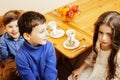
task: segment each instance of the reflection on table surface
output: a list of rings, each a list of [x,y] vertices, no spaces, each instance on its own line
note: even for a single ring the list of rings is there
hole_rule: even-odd
[[[85,51],[87,49],[91,47],[92,43],[92,36],[86,33],[83,33],[85,32],[78,30],[80,29],[77,30],[73,28],[71,27],[73,26],[68,25],[65,23],[58,20],[58,22],[56,19],[57,25],[58,30],[63,30],[64,31],[64,35],[60,37],[57,38],[50,35],[49,38],[49,39],[53,44],[57,50],[63,54],[65,56],[69,58],[73,58]],[[76,40],[80,42],[80,44],[76,47],[74,49],[74,46],[72,50],[72,48],[68,48],[68,50],[65,46],[64,48],[64,42],[68,39],[68,35],[66,33],[67,29],[68,30],[71,29],[72,29],[76,31],[76,35],[75,36]],[[50,34],[54,31],[49,30],[48,31]],[[55,35],[60,35],[58,33]],[[50,18],[49,16],[48,18]],[[52,18],[51,20],[53,20]]]
[[[92,46],[92,40],[94,25],[95,22],[100,15],[101,14],[104,12],[113,10],[116,11],[120,12],[120,0],[108,0],[110,1],[106,0],[76,0],[76,1],[70,4],[67,4],[70,6],[75,5],[79,5],[79,11],[80,11],[79,13],[72,21],[66,22],[63,21],[56,11],[56,10],[50,12],[46,14],[45,15],[46,19],[47,17],[47,22],[52,21],[56,21],[57,23],[58,30],[59,29],[65,30],[63,31],[65,32],[69,29],[74,29],[76,32],[76,37],[75,35],[76,39],[80,42],[80,45],[75,49],[67,49],[63,47],[64,40],[65,41],[68,37],[65,33],[64,36],[63,36],[59,38],[55,38],[49,37],[49,39],[54,45],[57,51],[58,50],[62,54],[68,58],[73,58],[77,56],[82,53],[88,49]]]

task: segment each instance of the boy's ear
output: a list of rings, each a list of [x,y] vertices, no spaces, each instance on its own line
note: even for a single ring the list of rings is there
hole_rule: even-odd
[[[26,33],[24,33],[23,36],[25,39],[25,40],[29,41],[27,40],[30,40],[30,34]]]

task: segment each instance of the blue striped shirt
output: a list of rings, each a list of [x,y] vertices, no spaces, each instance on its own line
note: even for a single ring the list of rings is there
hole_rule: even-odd
[[[15,58],[15,56],[17,52],[17,51],[22,43],[23,43],[24,40],[21,35],[18,40],[14,40],[7,32],[3,34],[0,39],[0,60],[5,60],[11,58]]]

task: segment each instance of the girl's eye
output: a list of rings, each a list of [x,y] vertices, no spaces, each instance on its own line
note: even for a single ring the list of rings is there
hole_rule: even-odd
[[[112,34],[108,33],[107,35],[110,37],[112,37]]]
[[[103,34],[100,30],[99,33],[99,34]]]

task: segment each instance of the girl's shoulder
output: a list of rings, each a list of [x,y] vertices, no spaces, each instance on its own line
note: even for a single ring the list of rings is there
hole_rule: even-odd
[[[120,48],[117,53],[117,57],[119,57],[120,59]]]

